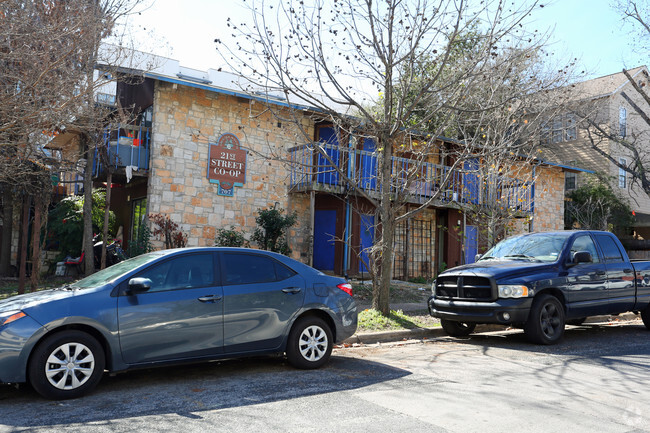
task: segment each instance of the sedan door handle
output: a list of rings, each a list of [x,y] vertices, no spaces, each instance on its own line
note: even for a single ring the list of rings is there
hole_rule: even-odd
[[[208,296],[203,296],[198,298],[198,300],[205,303],[209,302],[213,303],[218,301],[221,300],[222,297],[218,295],[206,295]]]
[[[295,294],[300,292],[301,290],[301,288],[297,287],[289,287],[291,288],[286,288],[282,289],[282,292],[287,293]]]

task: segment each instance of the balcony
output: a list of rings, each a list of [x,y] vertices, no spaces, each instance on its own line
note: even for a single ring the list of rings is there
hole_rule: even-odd
[[[477,162],[467,161],[464,170],[431,163],[418,164],[415,160],[399,157],[392,157],[392,193],[404,197],[411,203],[422,204],[431,200],[430,204],[434,206],[458,208],[476,206],[510,211],[522,216],[533,212],[533,192],[532,183],[501,176],[485,176],[481,174]],[[330,162],[311,145],[296,146],[289,150],[291,163],[290,186],[292,191],[321,191],[342,195],[351,189]],[[319,143],[332,161],[337,166],[365,192],[372,197],[379,197],[381,190],[377,177],[378,157],[376,153]],[[417,172],[416,180],[406,186],[406,180],[413,171]]]
[[[120,174],[124,174],[129,181],[132,176],[141,176],[145,175],[149,165],[150,141],[150,129],[142,126],[125,125],[121,124],[117,125],[113,125],[105,129],[103,136],[103,143],[107,150],[109,163],[111,164],[115,173]],[[105,171],[104,162],[98,158],[98,153],[96,149],[95,158],[95,163],[93,169],[93,175],[97,177]]]

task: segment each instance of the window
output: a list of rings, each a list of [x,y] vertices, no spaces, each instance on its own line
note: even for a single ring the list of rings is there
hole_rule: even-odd
[[[551,143],[558,143],[575,140],[577,137],[577,128],[574,114],[566,114],[564,115],[554,117],[551,121],[542,125],[540,143],[547,145]]]
[[[626,127],[627,121],[626,108],[624,107],[620,107],[619,110],[619,134],[622,138],[626,137]]]
[[[623,189],[627,187],[627,171],[623,168],[619,166],[618,175],[618,184],[619,188],[623,188]],[[619,165],[627,167],[627,162],[626,158],[619,158]]]
[[[577,173],[573,172],[568,172],[568,170],[565,174],[565,191],[576,189],[577,185]],[[567,162],[569,166],[573,166],[577,165],[575,160]]]
[[[570,259],[573,259],[573,255],[577,252],[586,251],[590,253],[592,257],[592,262],[595,263],[599,262],[599,259],[596,247],[592,239],[589,235],[581,235],[576,238],[571,248],[571,255]]]
[[[572,172],[566,172],[565,177],[565,190],[567,191],[576,189],[576,183],[577,177],[576,173]]]
[[[575,120],[575,116],[572,114],[567,114],[565,117],[564,129],[565,137],[565,141],[571,141],[577,139],[577,129]]]
[[[153,266],[138,274],[137,277],[147,278],[151,280],[152,284],[151,289],[147,292],[156,292],[170,290],[193,288],[208,286],[214,284],[214,266],[212,254],[192,254],[173,258],[155,266]]]
[[[608,262],[623,262],[623,256],[616,243],[609,235],[601,234],[595,236],[603,252],[605,261]]]
[[[224,261],[223,268],[225,270],[224,283],[228,285],[235,284],[248,284],[272,282],[286,280],[297,273],[273,259],[262,255],[229,253],[225,253],[223,256]]]
[[[130,242],[136,242],[136,243],[140,241],[141,231],[145,223],[146,213],[147,209],[147,198],[142,198],[133,200],[132,216],[131,223]]]

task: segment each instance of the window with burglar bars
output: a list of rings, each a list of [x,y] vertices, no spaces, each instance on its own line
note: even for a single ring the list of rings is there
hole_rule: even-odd
[[[420,277],[428,279],[433,278],[433,254],[434,234],[432,230],[433,225],[431,221],[411,219],[400,223],[396,226],[394,255],[393,278],[401,280],[407,280]]]

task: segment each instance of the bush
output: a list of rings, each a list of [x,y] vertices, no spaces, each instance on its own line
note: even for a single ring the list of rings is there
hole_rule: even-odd
[[[151,214],[149,217],[156,226],[152,233],[153,235],[162,237],[165,243],[165,249],[178,248],[184,248],[187,244],[187,235],[181,231],[179,225],[172,221],[169,216],[158,214]]]
[[[64,256],[79,256],[83,245],[83,212],[84,196],[70,196],[63,199],[49,212],[48,221],[47,249],[58,249]],[[104,211],[106,204],[106,189],[95,189],[92,194],[92,216],[93,232],[98,233],[103,226],[104,220]],[[109,214],[109,233],[111,236],[115,233],[114,228],[116,224],[116,218],[112,210]]]
[[[598,183],[594,182],[577,189],[568,194],[569,201],[565,207],[565,227],[570,229],[577,227],[584,229],[606,230],[618,233],[624,233],[635,224],[632,210],[626,200],[615,193],[609,185],[602,182]]]
[[[234,226],[230,226],[230,229],[218,229],[216,235],[215,242],[215,246],[226,247],[239,247],[248,246],[248,242],[246,240],[243,233],[236,230]]]
[[[150,240],[151,236],[151,232],[147,224],[143,222],[139,227],[135,237],[135,239],[130,239],[127,251],[127,256],[130,258],[146,253],[153,251],[153,248]]]
[[[274,207],[267,209],[259,209],[256,221],[258,227],[254,232],[251,240],[256,242],[261,249],[277,252],[288,256],[291,252],[286,237],[286,230],[297,222],[297,215],[295,212],[287,216],[283,216],[284,209]]]

